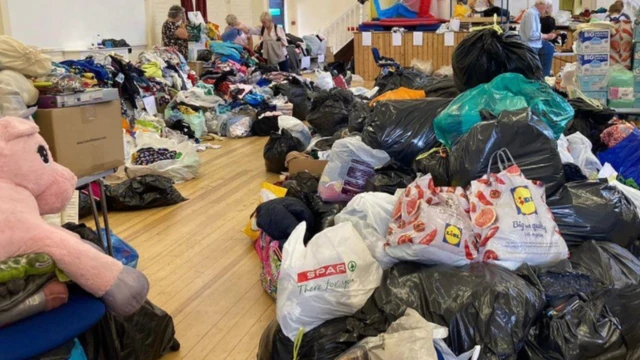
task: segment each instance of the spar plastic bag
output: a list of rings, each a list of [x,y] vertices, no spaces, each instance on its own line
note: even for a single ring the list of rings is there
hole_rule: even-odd
[[[610,67],[607,72],[608,106],[614,108],[634,108],[634,73],[620,64],[617,64]]]
[[[501,265],[513,270],[524,263],[536,266],[551,264],[568,257],[569,251],[545,202],[544,185],[538,181],[529,181],[523,174],[507,150],[503,149],[493,155],[489,163],[490,170],[492,161],[497,162],[501,170],[498,174],[488,172],[485,176],[472,182],[467,192],[470,203],[470,215],[473,222],[473,228],[479,240],[479,254],[483,261]]]
[[[129,211],[146,209],[174,205],[186,200],[173,185],[175,181],[166,177],[155,175],[144,175],[144,176],[128,179],[118,184],[106,186],[105,191],[107,204],[107,208],[111,211]]]
[[[598,181],[584,181],[567,183],[555,194],[547,199],[547,203],[553,214],[561,234],[571,248],[577,246],[588,240],[607,241],[615,243],[627,249],[631,249],[640,237],[640,221],[635,206],[628,197],[614,186],[603,180]]]
[[[429,174],[418,179],[410,185],[399,198],[393,211],[392,218],[387,231],[387,245],[384,250],[391,256],[400,260],[421,262],[427,264],[450,264],[456,266],[468,264],[476,258],[477,254],[476,240],[468,213],[470,208],[467,196],[462,188],[445,188],[435,187],[433,179]]]
[[[132,152],[135,153],[139,150],[148,147],[157,148],[164,148],[178,152],[182,156],[173,160],[162,160],[149,165],[134,165],[131,158],[126,159],[126,169],[127,175],[131,178],[147,175],[160,175],[171,179],[177,183],[179,183],[193,179],[198,175],[201,162],[199,156],[196,151],[191,142],[187,141],[179,143],[174,140],[163,138],[154,133],[146,132],[138,132],[136,135],[136,149]]]
[[[387,269],[399,261],[385,253],[386,233],[396,201],[394,196],[388,194],[377,192],[368,192],[362,194],[356,195],[340,213],[335,216],[335,224],[346,223],[351,223],[362,238],[372,255],[380,264],[383,269]]]
[[[636,128],[625,138],[609,149],[601,152],[597,154],[598,160],[602,163],[609,163],[620,175],[626,179],[633,179],[636,183],[640,183],[640,151],[637,150],[640,145],[640,131]]]
[[[563,166],[557,148],[557,143],[546,135],[548,129],[545,125],[536,121],[526,110],[500,113],[498,120],[484,121],[474,126],[467,134],[460,138],[451,151],[450,162],[450,169],[451,185],[465,187],[472,181],[480,178],[486,174],[491,156],[502,148],[506,148],[510,153],[527,179],[542,181],[545,185],[547,197],[559,189],[565,181]],[[495,161],[491,172],[496,173],[500,171]]]
[[[281,130],[281,133],[272,133],[263,150],[263,155],[265,162],[265,167],[267,171],[278,174],[286,171],[287,169],[285,162],[287,154],[294,151],[300,152],[305,150],[305,146],[301,141],[286,130]]]
[[[446,187],[451,186],[450,175],[450,156],[448,150],[445,148],[435,148],[427,152],[418,156],[414,161],[412,165],[413,170],[417,173],[425,175],[426,174],[430,174],[434,180],[434,185],[437,187]]]
[[[31,76],[35,77],[48,75],[52,69],[52,60],[49,56],[42,54],[38,48],[26,45],[17,40],[12,37],[5,35],[0,35],[0,69],[5,70],[13,70],[27,76]]]
[[[374,337],[367,337],[344,353],[335,360],[371,359],[388,360],[438,360],[438,356],[433,342],[433,339],[442,339],[447,337],[449,330],[445,327],[431,323],[422,318],[419,313],[412,309],[407,309],[404,315],[390,325],[386,332]]]
[[[382,270],[379,264],[371,255],[361,237],[350,223],[343,223],[327,229],[313,237],[305,247],[303,241],[307,223],[301,223],[293,232],[284,247],[278,284],[277,319],[285,335],[293,340],[299,332],[304,333],[331,319],[351,315],[360,309],[380,283],[382,276]]]
[[[329,156],[329,161],[322,174],[318,188],[318,192],[322,200],[332,202],[349,201],[356,195],[364,191],[367,180],[375,175],[375,169],[380,167],[387,163],[390,159],[388,155],[383,151],[379,150],[375,150],[364,144],[359,137],[349,137],[335,142]]]
[[[568,150],[574,160],[573,162],[580,167],[580,168],[589,179],[596,179],[598,172],[603,168],[597,157],[592,152],[592,145],[588,138],[578,132],[565,137],[568,144]]]
[[[311,134],[307,126],[301,121],[291,116],[282,115],[278,117],[278,126],[280,130],[286,129],[292,135],[300,140],[304,146],[305,150],[309,145],[312,138]]]
[[[474,31],[460,42],[453,53],[452,64],[456,86],[461,92],[489,82],[500,75],[506,73],[515,73],[523,75],[526,79],[537,80],[543,80],[543,75],[537,52],[523,41],[519,35],[513,32],[500,33],[490,27],[489,29]]]
[[[409,166],[420,153],[427,151],[438,145],[438,141],[434,132],[433,120],[451,103],[450,99],[431,98],[418,100],[399,100],[379,102],[374,108],[373,112],[362,133],[363,142],[375,149],[384,150],[393,159],[404,165]]]
[[[320,91],[314,94],[308,116],[306,118],[310,125],[322,136],[333,136],[339,129],[348,125],[350,108],[354,100],[354,96],[350,91],[337,88]]]
[[[574,111],[570,104],[543,82],[527,79],[522,75],[514,73],[506,73],[496,77],[490,82],[466,91],[459,96],[439,115],[435,119],[433,124],[437,138],[447,147],[452,147],[458,138],[466,133],[475,125],[481,121],[480,110],[487,110],[494,114],[499,114],[505,110],[515,110],[523,108],[529,108],[532,114],[548,125],[556,139],[563,133],[567,124],[574,117]]]

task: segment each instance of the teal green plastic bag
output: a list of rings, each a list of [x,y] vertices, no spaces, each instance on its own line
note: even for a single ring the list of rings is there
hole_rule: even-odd
[[[545,122],[553,132],[556,139],[563,133],[567,124],[574,116],[574,110],[566,100],[552,90],[546,83],[527,79],[522,75],[514,73],[506,73],[500,75],[487,84],[483,84],[468,90],[461,94],[439,115],[434,119],[434,130],[439,141],[450,149],[457,139],[468,132],[473,126],[481,121],[480,110],[487,110],[496,115],[505,110],[515,110],[528,107],[535,116]]]

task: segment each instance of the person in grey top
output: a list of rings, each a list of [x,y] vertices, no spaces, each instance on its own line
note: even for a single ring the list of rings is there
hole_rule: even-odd
[[[534,6],[527,10],[524,15],[520,24],[519,33],[522,38],[536,53],[540,53],[541,49],[543,49],[542,42],[544,40],[552,40],[557,36],[555,33],[543,34],[541,31],[541,24],[540,19],[542,14],[546,12],[547,8],[551,6],[551,0],[536,0]],[[547,67],[542,62],[548,61],[548,57],[539,57],[543,69]],[[547,77],[549,74],[545,74]]]

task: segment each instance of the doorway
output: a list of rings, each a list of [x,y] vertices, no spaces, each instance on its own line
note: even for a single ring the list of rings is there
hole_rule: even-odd
[[[274,23],[286,29],[285,24],[285,0],[269,0],[269,13],[271,14]]]

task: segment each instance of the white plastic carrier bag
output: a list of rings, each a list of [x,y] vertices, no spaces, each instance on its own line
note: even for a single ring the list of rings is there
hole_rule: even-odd
[[[334,202],[349,201],[356,195],[364,191],[367,180],[375,175],[375,169],[380,167],[387,163],[390,159],[389,155],[384,151],[380,150],[375,150],[363,143],[360,137],[349,137],[335,142],[330,152],[329,161],[323,172],[319,183],[318,192],[323,201]]]
[[[179,143],[173,139],[161,138],[158,134],[150,132],[136,132],[136,147],[133,151],[132,154],[141,149],[150,147],[155,148],[164,148],[175,151],[179,154],[179,158],[172,160],[163,160],[147,165],[136,165],[132,163],[132,156],[126,159],[126,173],[131,178],[149,174],[165,176],[173,180],[177,183],[185,182],[194,178],[198,175],[201,162],[198,154],[190,141]]]
[[[371,255],[361,237],[350,223],[342,223],[324,230],[313,237],[305,247],[303,240],[306,230],[306,222],[301,222],[292,233],[284,246],[278,284],[277,311],[277,319],[285,335],[293,340],[299,331],[306,332],[331,319],[352,315],[362,307],[373,292],[381,284],[382,270],[379,264]]]
[[[551,212],[545,202],[545,191],[543,182],[526,180],[507,149],[501,149],[492,155],[489,164],[487,174],[480,179],[472,181],[467,191],[470,202],[470,213],[474,230],[479,241],[480,260],[495,263],[514,270],[523,263],[536,266],[554,263],[568,257],[568,248],[558,229]],[[501,170],[498,174],[489,173],[493,161],[497,161]]]
[[[596,179],[598,172],[602,169],[602,165],[596,156],[592,152],[592,144],[589,139],[584,136],[579,131],[566,137],[566,140],[568,144],[568,149],[575,162],[589,179]]]
[[[393,257],[402,260],[419,262],[429,264],[447,264],[458,266],[467,264],[474,260],[477,255],[476,240],[468,213],[469,207],[467,196],[463,189],[459,187],[435,187],[433,177],[428,174],[411,183],[399,198],[393,212],[387,235],[387,243],[386,252]]]
[[[379,262],[383,269],[387,269],[399,261],[392,257],[385,252],[386,233],[396,201],[395,196],[380,192],[367,192],[355,196],[339,214],[335,216],[335,224],[350,222],[360,235],[374,258]]]

